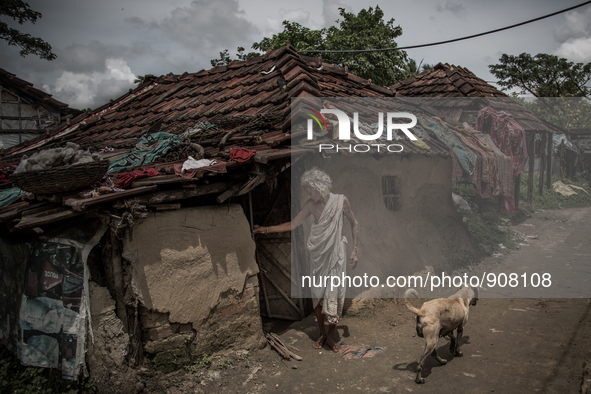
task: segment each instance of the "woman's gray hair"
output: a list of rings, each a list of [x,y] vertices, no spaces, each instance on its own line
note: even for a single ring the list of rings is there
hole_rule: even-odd
[[[308,186],[318,191],[324,198],[328,198],[332,185],[332,181],[329,175],[323,171],[316,167],[314,167],[307,171],[302,175],[301,180],[301,187]]]

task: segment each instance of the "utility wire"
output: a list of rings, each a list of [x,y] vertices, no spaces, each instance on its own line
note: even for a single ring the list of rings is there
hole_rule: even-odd
[[[523,22],[497,29],[464,37],[443,41],[433,43],[401,47],[375,49],[353,50],[302,50],[298,53],[353,53],[374,52],[387,51],[411,49],[425,47],[433,46],[455,42],[470,39],[510,29],[534,22],[560,14],[586,5],[591,4],[591,0],[559,11],[539,17]]]

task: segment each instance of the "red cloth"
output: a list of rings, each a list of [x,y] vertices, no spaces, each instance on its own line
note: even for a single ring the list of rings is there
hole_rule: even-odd
[[[200,178],[207,172],[223,173],[227,172],[226,166],[226,162],[221,161],[213,165],[194,169],[186,170],[184,174],[182,171],[183,163],[174,164],[173,167],[176,175],[178,175],[184,178],[194,178],[192,177]]]
[[[115,185],[116,188],[125,188],[130,186],[134,180],[143,178],[157,176],[161,174],[154,168],[149,168],[142,171],[138,170],[124,173],[116,174],[115,177],[119,178]]]
[[[229,153],[229,161],[244,162],[248,161],[250,159],[256,154],[256,150],[251,150],[240,148],[232,148]]]

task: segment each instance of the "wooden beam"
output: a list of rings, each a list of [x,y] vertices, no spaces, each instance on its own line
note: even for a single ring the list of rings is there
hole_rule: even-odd
[[[131,187],[134,188],[145,186],[158,185],[164,185],[169,184],[182,183],[195,182],[199,178],[184,178],[180,176],[176,175],[163,175],[159,176],[144,178],[133,182]]]
[[[157,210],[176,210],[181,208],[181,204],[180,203],[177,203],[173,204],[163,204],[149,205],[150,208],[154,208]]]
[[[148,193],[140,197],[139,200],[144,203],[151,205],[175,201],[181,200],[204,195],[220,193],[228,188],[228,185],[224,182],[218,182],[210,184],[204,184],[194,189],[177,189],[168,191],[164,191]]]
[[[75,211],[82,211],[90,206],[100,204],[107,202],[114,201],[119,199],[128,197],[153,191],[157,189],[157,186],[152,186],[140,187],[120,192],[116,192],[103,195],[86,199],[76,199],[72,198],[68,199],[64,202],[64,205],[72,207]]]
[[[85,213],[72,210],[68,210],[40,216],[23,217],[19,223],[14,226],[17,229],[30,229],[58,221],[74,217]]]

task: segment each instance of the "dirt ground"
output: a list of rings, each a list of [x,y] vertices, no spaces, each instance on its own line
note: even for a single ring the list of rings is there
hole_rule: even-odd
[[[476,306],[471,308],[461,345],[464,356],[460,358],[450,355],[448,338],[440,338],[437,349],[439,355],[448,360],[447,365],[441,365],[432,358],[428,358],[423,373],[427,383],[419,385],[414,382],[416,363],[425,342],[415,334],[414,317],[400,300],[374,300],[354,315],[346,313],[337,328],[339,343],[357,346],[381,347],[383,351],[368,358],[346,359],[327,348],[319,350],[311,347],[319,331],[313,316],[289,325],[279,320],[265,324],[265,329],[275,333],[286,343],[296,348],[295,353],[302,357],[302,361],[285,361],[270,347],[248,353],[232,351],[214,356],[211,364],[205,368],[181,369],[166,376],[145,368],[141,374],[145,393],[224,393],[229,392],[256,393],[260,392],[291,393],[325,392],[330,393],[382,392],[387,393],[507,393],[511,392],[578,393],[585,379],[590,379],[589,372],[584,373],[584,362],[591,359],[591,303],[589,298],[481,298]],[[509,254],[485,259],[473,272],[509,272],[527,267],[552,267],[567,270],[574,266],[591,267],[591,208],[553,211],[539,211],[513,228],[521,233],[539,236]],[[420,300],[412,300],[415,306],[420,306]]]

